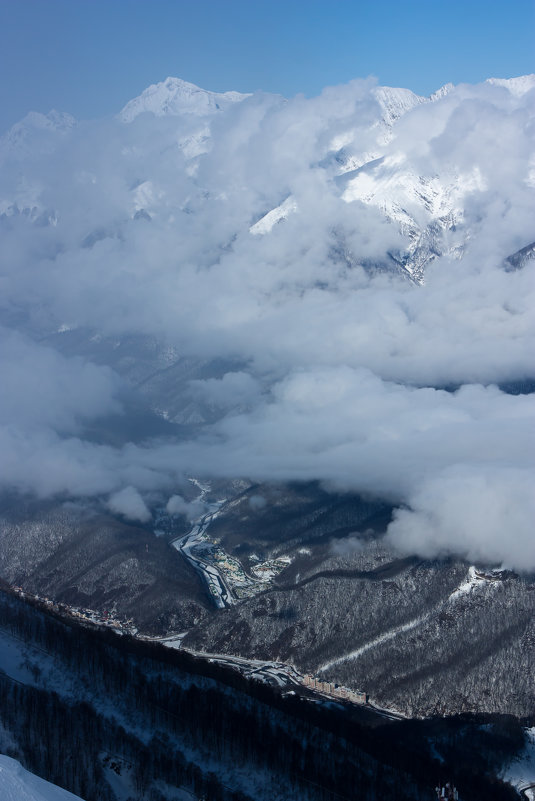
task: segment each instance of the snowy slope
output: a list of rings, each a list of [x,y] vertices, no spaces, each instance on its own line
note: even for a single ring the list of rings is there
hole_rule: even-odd
[[[395,134],[396,122],[419,106],[438,101],[454,90],[454,86],[448,83],[429,98],[419,96],[406,89],[379,86],[371,92],[381,108],[381,116],[375,125],[377,149],[356,153],[349,153],[343,147],[335,160],[335,183],[344,202],[351,205],[356,201],[378,208],[388,220],[396,224],[403,235],[409,237],[410,244],[404,257],[404,268],[414,281],[422,281],[427,264],[441,251],[458,258],[463,252],[456,237],[450,237],[447,250],[441,243],[442,234],[462,222],[464,200],[470,192],[483,190],[484,186],[477,170],[461,175],[451,172],[440,175],[421,175],[406,154],[390,146]],[[290,195],[284,202],[267,213],[249,229],[251,234],[269,234],[274,226],[299,209],[296,198]]]
[[[290,195],[277,207],[273,209],[265,215],[253,225],[249,229],[251,234],[258,235],[262,235],[270,232],[276,224],[286,219],[288,215],[298,210],[298,206],[294,198]]]
[[[463,234],[462,229],[464,202],[471,192],[484,190],[484,183],[477,169],[461,174],[419,175],[401,153],[396,155],[377,159],[344,176],[347,182],[342,197],[348,203],[359,201],[379,208],[387,219],[397,224],[401,232],[409,238],[410,244],[407,250],[405,267],[415,280],[423,281],[425,266],[440,253],[458,257],[462,255]],[[449,235],[447,243],[443,241],[445,233],[457,230],[458,234]]]
[[[231,91],[220,93],[208,91],[178,78],[169,77],[164,81],[150,86],[139,96],[133,99],[126,104],[120,113],[120,119],[124,122],[130,122],[140,114],[149,112],[157,116],[174,116],[184,114],[190,114],[198,116],[213,114],[245,99],[249,95]]]
[[[0,798],[4,801],[81,801],[80,797],[44,780],[24,769],[17,760],[0,754]]]
[[[401,119],[420,106],[438,103],[457,90],[453,83],[447,83],[428,97],[419,96],[405,88],[377,87],[371,91],[381,110],[381,117],[374,126],[377,131],[376,149],[355,153],[342,148],[337,155],[336,182],[345,203],[361,202],[379,209],[387,219],[397,225],[401,233],[409,238],[410,244],[400,260],[407,274],[417,282],[423,281],[426,267],[439,255],[446,255],[457,259],[462,257],[466,238],[471,234],[463,228],[465,204],[470,197],[487,189],[485,181],[477,167],[467,168],[462,172],[449,167],[438,174],[421,172],[413,160],[413,156],[395,146],[396,126]],[[265,234],[271,232],[275,224],[299,209],[296,198],[290,197],[279,206],[275,207],[250,228],[251,234]],[[485,83],[505,87],[516,100],[535,87],[535,74],[509,79],[490,78]]]

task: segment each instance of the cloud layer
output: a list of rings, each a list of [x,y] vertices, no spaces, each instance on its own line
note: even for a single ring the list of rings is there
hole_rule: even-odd
[[[208,116],[139,114],[130,124],[117,119],[64,126],[28,118],[24,131],[0,143],[1,314],[0,349],[5,390],[0,398],[0,474],[2,486],[46,496],[103,496],[115,512],[146,523],[154,492],[170,498],[169,512],[191,514],[176,489],[184,475],[245,476],[261,480],[319,479],[328,486],[387,497],[400,506],[389,535],[401,548],[426,554],[454,552],[535,570],[535,549],[530,534],[530,490],[533,480],[534,395],[506,395],[495,384],[533,379],[535,285],[532,265],[506,273],[502,260],[535,239],[532,217],[535,181],[533,89],[520,94],[503,85],[459,86],[430,103],[407,93],[377,89],[371,81],[355,81],[309,100],[256,94]],[[172,395],[191,405],[195,428],[181,437],[138,444],[124,440],[103,446],[89,431],[125,410],[125,397],[144,397],[158,374],[156,411],[172,420]],[[141,344],[119,359],[131,337]],[[180,388],[173,377],[179,360],[182,372]]]

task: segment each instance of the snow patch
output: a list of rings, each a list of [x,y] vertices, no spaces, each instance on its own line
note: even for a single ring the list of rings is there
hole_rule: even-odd
[[[276,224],[286,219],[292,213],[298,211],[298,206],[296,201],[291,194],[284,202],[277,207],[273,209],[265,215],[253,225],[249,229],[250,233],[254,235],[263,235],[270,232]]]
[[[460,597],[469,594],[477,586],[480,581],[476,575],[474,566],[470,566],[468,573],[468,577],[454,592],[450,594],[449,599],[451,601],[453,601]]]
[[[478,572],[475,566],[470,566],[467,579],[452,593],[450,595],[448,599],[450,601],[454,601],[461,597],[469,594],[475,589],[485,584],[488,586],[497,586],[497,575],[496,571],[491,571],[489,574]]]
[[[323,672],[338,664],[351,659],[355,659],[372,648],[379,646],[400,634],[410,630],[427,621],[432,613],[428,613],[412,620],[400,626],[394,628],[386,632],[378,637],[355,650],[343,656],[334,659],[324,664],[318,669],[318,673]]]

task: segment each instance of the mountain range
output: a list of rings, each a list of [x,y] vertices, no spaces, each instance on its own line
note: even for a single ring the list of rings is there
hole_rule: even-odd
[[[535,555],[533,544],[533,297],[535,150],[533,146],[535,75],[443,87],[427,98],[365,80],[328,88],[317,98],[207,91],[174,77],[149,87],[107,120],[75,120],[67,113],[29,114],[0,139],[0,234],[2,238],[1,348],[5,390],[0,401],[0,577],[30,593],[101,615],[112,611],[144,635],[176,638],[192,651],[280,661],[369,693],[378,704],[408,716],[482,712],[533,716],[533,614]],[[208,563],[236,573],[225,601],[205,574],[181,543],[202,530]]]

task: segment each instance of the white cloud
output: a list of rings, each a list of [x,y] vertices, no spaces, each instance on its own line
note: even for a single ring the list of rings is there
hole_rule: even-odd
[[[221,379],[210,378],[206,379],[198,379],[190,381],[190,390],[193,397],[224,410],[234,409],[243,405],[248,406],[258,401],[261,390],[260,382],[248,373],[240,371],[226,373]]]
[[[130,520],[145,523],[151,519],[151,514],[143,499],[137,490],[133,486],[128,486],[110,496],[108,502],[108,506],[111,511],[121,515]]]
[[[198,501],[188,502],[182,496],[175,494],[170,497],[167,503],[166,508],[167,513],[172,516],[184,516],[191,521],[195,520],[201,516],[208,508],[206,504]]]
[[[249,505],[252,510],[258,511],[266,507],[267,503],[265,497],[261,495],[256,494],[249,497]]]
[[[504,467],[489,467],[476,464],[467,464],[452,467],[426,480],[409,498],[410,509],[398,509],[389,528],[389,536],[393,544],[405,551],[428,557],[440,554],[459,554],[472,561],[494,562],[525,571],[535,571],[535,541],[533,535],[533,522],[535,518],[535,471]]]
[[[18,427],[22,429],[48,425],[57,431],[70,432],[77,430],[83,422],[107,414],[120,412],[122,407],[117,397],[121,383],[108,367],[95,365],[78,357],[66,358],[52,348],[35,342],[17,333],[0,327],[0,359],[4,390],[0,395],[0,424]]]
[[[41,495],[109,495],[143,520],[148,512],[140,493],[170,492],[184,474],[193,472],[260,479],[318,479],[338,488],[379,494],[411,508],[400,512],[391,530],[401,547],[435,551],[464,548],[465,554],[507,558],[496,525],[476,526],[478,507],[484,520],[489,485],[504,508],[515,493],[507,471],[532,469],[533,396],[509,396],[490,385],[533,377],[535,282],[532,268],[505,273],[502,259],[535,239],[532,217],[535,189],[526,179],[534,159],[532,99],[497,85],[459,86],[434,103],[419,103],[388,129],[371,80],[326,89],[318,98],[288,100],[258,93],[209,118],[139,116],[128,126],[115,119],[81,124],[57,135],[47,130],[46,153],[11,161],[7,154],[0,173],[2,392],[0,396],[0,468],[2,485]],[[145,388],[158,375],[158,408],[166,409],[176,401],[209,407],[213,424],[181,441],[103,444],[88,440],[87,428],[122,409],[119,398]],[[426,268],[423,287],[383,270],[395,267],[392,256],[436,255]],[[472,487],[473,509],[463,500],[470,524],[463,527],[445,511],[444,496],[461,497],[461,484]],[[250,234],[251,226],[282,205],[290,197],[292,212],[260,237]],[[520,516],[512,526],[514,563],[532,562]],[[351,198],[345,189],[364,178],[375,194],[373,205]],[[194,515],[186,502],[173,495],[169,513]],[[133,336],[144,344],[124,355],[119,343]],[[178,357],[184,360],[180,380],[171,368]],[[143,208],[152,219],[132,217]],[[183,147],[202,138],[202,148]],[[439,389],[462,386],[455,394]]]

